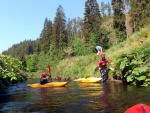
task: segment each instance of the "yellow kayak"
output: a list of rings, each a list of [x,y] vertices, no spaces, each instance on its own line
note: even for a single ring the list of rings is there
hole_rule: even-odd
[[[83,78],[79,79],[79,82],[86,83],[97,83],[101,81],[102,79],[103,78],[90,77],[88,78]]]
[[[67,84],[69,83],[67,82],[49,82],[51,83],[47,83],[43,85],[42,85],[39,83],[32,84],[28,84],[27,86],[33,88],[42,88],[55,87],[63,87]]]

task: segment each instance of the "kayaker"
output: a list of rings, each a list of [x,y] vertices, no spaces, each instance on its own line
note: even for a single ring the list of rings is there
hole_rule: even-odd
[[[41,77],[40,80],[40,84],[43,84],[41,85],[48,83],[48,77],[45,75],[47,75],[46,72],[43,72]]]
[[[101,46],[97,46],[96,45],[95,50],[97,54],[97,55],[101,56],[103,54],[102,47]]]
[[[102,55],[101,59],[98,61],[98,64],[94,71],[94,75],[96,71],[99,70],[100,70],[100,73],[102,78],[102,82],[106,82],[108,78],[107,65],[107,63],[111,63],[111,61],[105,58],[105,55]]]

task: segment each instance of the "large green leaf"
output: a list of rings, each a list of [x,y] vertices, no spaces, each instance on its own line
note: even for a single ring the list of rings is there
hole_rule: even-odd
[[[133,76],[127,76],[127,82],[132,82],[133,80]]]
[[[141,81],[145,80],[146,78],[146,76],[142,75],[144,76],[135,77],[136,80]]]
[[[134,65],[139,66],[144,62],[141,60],[133,59],[135,60],[132,60],[131,64]]]
[[[126,56],[124,59],[123,57],[123,60],[120,65],[120,69],[122,70],[127,66],[127,62],[128,60]]]
[[[143,66],[145,67],[140,67],[139,70],[140,73],[144,73],[148,71],[149,69],[149,67],[147,66]]]
[[[139,72],[139,68],[134,68],[134,71],[133,69],[132,74],[137,75],[141,74]]]
[[[140,67],[134,68],[133,72],[131,72],[135,75],[141,75],[142,73],[146,73],[148,71],[149,67],[147,66],[143,66],[145,67]]]

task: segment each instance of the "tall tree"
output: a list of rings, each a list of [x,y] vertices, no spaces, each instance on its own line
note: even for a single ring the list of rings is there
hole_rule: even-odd
[[[82,38],[82,33],[83,23],[83,19],[79,17],[77,18],[72,19],[72,30],[73,36],[80,38]]]
[[[73,34],[72,31],[72,20],[70,20],[70,17],[67,22],[67,30],[68,42],[69,43]]]
[[[112,0],[112,8],[114,12],[113,17],[113,27],[115,28],[116,34],[117,37],[119,42],[121,42],[126,39],[126,32],[125,19],[125,15],[123,11],[124,11],[124,5],[122,0]]]
[[[131,20],[132,25],[135,31],[137,31],[141,28],[142,28],[146,25],[150,23],[150,0],[130,0],[130,8],[131,6],[130,12],[129,10],[132,19]]]
[[[77,32],[76,36],[80,38],[82,38],[83,34],[82,35],[83,23],[83,19],[79,17],[77,19]]]
[[[129,8],[129,4],[130,0],[123,0],[124,8],[125,19],[125,23],[127,36],[128,39],[130,26],[129,24],[129,21],[130,17],[129,16],[127,8],[128,9]]]
[[[89,39],[91,34],[94,33],[94,34],[98,34],[100,33],[101,17],[99,8],[98,4],[96,0],[88,0],[85,2],[85,6],[84,21],[83,28],[84,42],[88,44],[90,39]]]
[[[52,30],[53,26],[52,21],[51,21],[46,18],[44,23],[44,27],[40,36],[40,44],[41,50],[45,52],[46,54],[48,52],[50,45],[52,34]]]
[[[57,9],[56,16],[54,20],[53,33],[53,42],[55,50],[55,55],[56,55],[61,58],[63,58],[64,54],[64,48],[67,46],[68,42],[66,28],[66,19],[64,11],[61,5],[59,5],[59,7]]]

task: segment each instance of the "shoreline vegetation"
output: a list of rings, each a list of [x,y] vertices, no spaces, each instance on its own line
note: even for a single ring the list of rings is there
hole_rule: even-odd
[[[133,56],[139,60],[141,56],[144,56],[144,54],[148,56],[147,57],[147,60],[141,61],[141,65],[138,61],[134,61],[132,64],[135,67],[131,70],[135,70],[133,69],[138,67],[135,66],[138,66],[139,67],[145,63],[146,66],[149,67],[150,60],[149,62],[149,55],[147,55],[149,53],[150,51],[148,47],[150,43],[150,28],[149,26],[147,27],[140,30],[142,31],[137,32],[132,35],[125,41],[117,45],[112,47],[109,49],[105,51],[106,57],[112,61],[113,62],[111,66],[110,64],[108,67],[112,67],[116,70],[113,70],[115,71],[109,70],[109,80],[120,83],[123,81],[123,77],[121,74],[123,70],[124,69],[118,69],[122,66],[120,65],[124,65],[125,66],[121,68],[123,68],[127,67],[127,64],[121,64],[121,63],[122,62],[126,62],[122,60],[119,64],[117,64],[121,59],[125,59],[120,55],[128,55],[131,57]],[[75,80],[79,78],[96,77],[100,77],[100,75],[98,71],[96,74],[93,74],[94,69],[96,66],[99,59],[96,54],[91,54],[86,56],[81,56],[64,59],[65,60],[60,61],[56,67],[52,68],[52,76],[53,80]],[[39,78],[41,72],[35,72],[37,73],[33,73],[32,77],[30,76],[29,78],[36,77],[34,78]],[[145,67],[145,71],[143,71],[143,73],[148,75],[146,76],[149,76]],[[134,50],[138,56],[136,57],[134,53]],[[146,53],[141,52],[141,49],[143,52],[145,48],[145,52]],[[128,56],[125,56],[125,58],[128,58]],[[134,62],[137,62],[136,65]]]
[[[105,51],[106,57],[112,61],[112,65],[108,66],[114,68],[114,71],[109,70],[109,80],[114,81],[112,82],[122,83],[123,79],[126,78],[125,82],[134,83],[133,85],[141,85],[148,86],[150,85],[149,80],[150,55],[150,51],[149,47],[150,41],[150,28],[149,26],[147,27],[142,29],[138,32],[136,32],[132,35],[125,41],[116,45]],[[75,80],[79,78],[93,77],[99,77],[100,75],[98,71],[96,74],[93,74],[94,69],[96,66],[97,62],[99,59],[95,53],[89,55],[83,56],[71,57],[60,61],[56,67],[50,67],[52,68],[51,72],[53,81],[55,80],[60,81],[66,81]],[[6,55],[1,54],[0,58],[1,68],[1,80],[0,78],[1,83],[0,85],[2,89],[3,87],[11,85],[16,84],[28,79],[35,79],[40,78],[42,71],[43,70],[40,70],[36,72],[25,72],[21,62],[18,60],[9,56],[4,56]],[[135,84],[139,81],[143,81],[137,84]],[[135,77],[138,79],[133,79],[133,77]],[[136,77],[140,75],[140,78]],[[21,72],[20,70],[22,70],[22,74]]]

